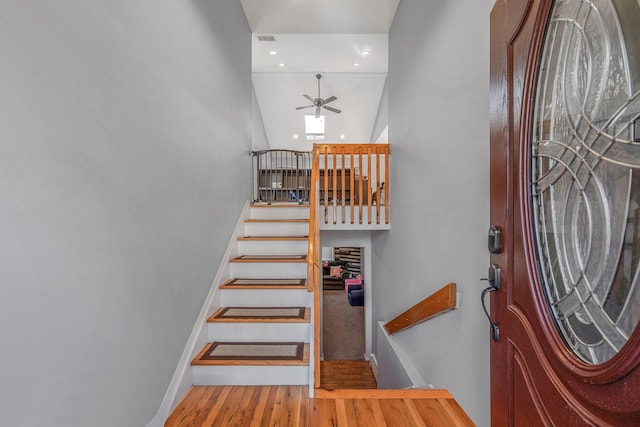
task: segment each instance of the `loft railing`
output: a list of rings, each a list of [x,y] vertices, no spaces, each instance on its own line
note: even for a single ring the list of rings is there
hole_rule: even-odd
[[[324,212],[324,224],[389,224],[389,203],[390,199],[389,166],[389,144],[314,144],[313,157],[318,158],[319,206]]]
[[[311,152],[288,150],[263,150],[261,151],[251,151],[251,167],[253,187],[251,197],[252,203],[264,202],[268,203],[275,202],[297,202],[304,205],[309,202],[309,191],[311,183],[311,165],[312,161]]]

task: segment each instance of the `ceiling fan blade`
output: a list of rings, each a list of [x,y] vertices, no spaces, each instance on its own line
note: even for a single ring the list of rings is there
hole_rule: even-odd
[[[313,98],[306,94],[304,94],[303,97],[304,97],[310,101],[310,102],[315,103],[315,100]]]
[[[296,110],[299,110],[309,108],[315,107],[315,105],[308,105],[306,106],[296,107]]]
[[[323,108],[324,108],[335,113],[341,113],[341,110],[328,106],[323,106]]]
[[[337,100],[337,97],[333,96],[332,96],[328,98],[323,101],[323,104],[327,104],[336,100]]]

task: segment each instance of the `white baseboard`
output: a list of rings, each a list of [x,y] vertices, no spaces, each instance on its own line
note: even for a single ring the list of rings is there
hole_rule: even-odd
[[[378,365],[377,360],[375,356],[376,355],[372,353],[369,358],[369,363],[372,369],[373,374],[377,383],[378,377]]]

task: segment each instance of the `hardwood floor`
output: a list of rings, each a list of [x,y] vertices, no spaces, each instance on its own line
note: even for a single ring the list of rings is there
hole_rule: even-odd
[[[308,398],[308,388],[304,386],[193,386],[165,423],[165,427],[197,427],[204,426],[247,427],[272,426],[290,427],[359,426],[368,427],[375,426],[384,427],[435,426],[439,427],[475,425],[446,390],[336,390],[333,398]]]
[[[320,384],[322,389],[377,389],[377,384],[370,365],[368,361],[362,360],[326,360],[321,362],[321,379]]]
[[[421,426],[425,427],[474,426],[472,421],[446,390],[378,390],[368,361],[338,360],[321,362],[321,389],[315,391],[316,398],[308,398],[308,386],[193,386],[165,423],[165,427],[195,427],[208,426],[235,427],[323,427],[327,426],[400,427]]]

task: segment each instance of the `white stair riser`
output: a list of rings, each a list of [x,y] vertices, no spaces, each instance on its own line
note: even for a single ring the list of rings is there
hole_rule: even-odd
[[[231,277],[240,278],[299,278],[304,279],[307,275],[307,266],[306,262],[289,263],[287,262],[236,262],[230,264],[230,271]]]
[[[303,255],[307,253],[308,249],[308,240],[303,240],[299,241],[287,240],[268,241],[260,240],[253,241],[238,241],[238,253],[244,255],[262,255],[266,254],[289,255]]]
[[[309,378],[309,366],[248,366],[244,365],[232,366],[223,365],[209,366],[192,366],[193,385],[304,385],[308,384]]]
[[[208,324],[208,341],[231,341],[254,342],[305,342],[309,340],[310,332],[310,324],[301,322],[293,323],[253,323],[244,322],[240,323],[220,322],[213,322]]]
[[[279,289],[250,290],[234,289],[226,289],[222,292],[221,299],[223,306],[232,307],[250,306],[263,307],[309,306],[312,302],[312,293],[308,292],[304,289],[297,290]]]
[[[246,222],[244,229],[244,236],[307,236],[309,231],[309,226],[308,222]]]
[[[276,207],[264,208],[254,208],[256,207],[250,209],[249,218],[254,219],[309,219],[309,207],[294,207],[280,208]]]

